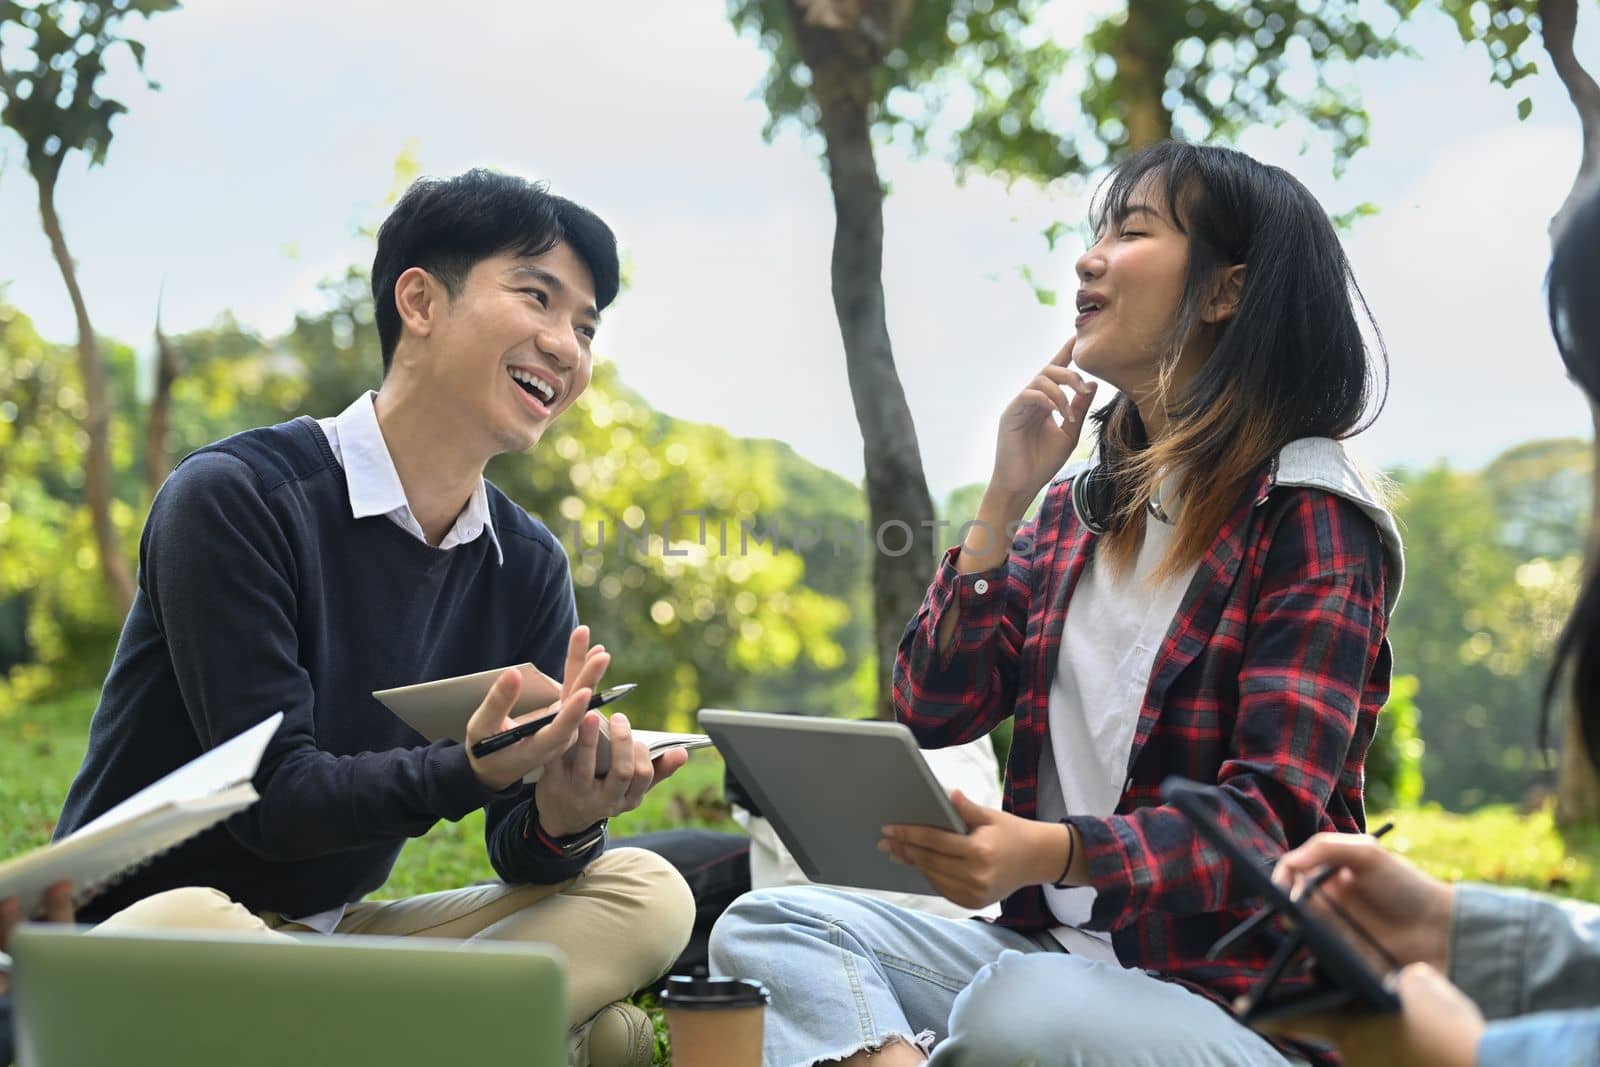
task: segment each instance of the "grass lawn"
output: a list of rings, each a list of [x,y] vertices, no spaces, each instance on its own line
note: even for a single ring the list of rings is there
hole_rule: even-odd
[[[1600,827],[1564,836],[1557,832],[1548,810],[1525,814],[1509,807],[1489,807],[1466,816],[1428,808],[1372,815],[1372,826],[1388,818],[1397,824],[1385,843],[1440,878],[1516,885],[1600,901]],[[0,858],[46,843],[61,802],[83,755],[94,696],[86,694],[0,718]],[[482,847],[482,813],[453,824],[440,823],[427,837],[408,842],[382,895],[402,896],[455,887],[494,877]],[[664,786],[650,793],[641,809],[612,821],[614,837],[685,825],[733,829],[721,803],[722,762],[712,750],[692,753],[689,764]],[[660,1016],[649,997],[642,998],[658,1024],[658,1062],[667,1063]]]
[[[1463,816],[1430,807],[1372,816],[1368,823],[1375,828],[1386,818],[1394,820],[1395,828],[1384,840],[1385,845],[1404,855],[1435,876],[1448,881],[1469,881],[1522,887],[1600,902],[1600,827],[1590,827],[1564,834],[1557,831],[1549,808],[1527,813],[1507,805],[1496,805]]]

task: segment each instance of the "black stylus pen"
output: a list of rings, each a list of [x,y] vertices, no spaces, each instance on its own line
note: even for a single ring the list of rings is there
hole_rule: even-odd
[[[557,713],[553,712],[540,718],[522,723],[510,729],[486,738],[474,744],[471,754],[477,758],[482,758],[508,747],[518,741],[532,736],[554,719]],[[626,683],[593,694],[588,705],[589,710],[598,709],[620,698],[636,688],[635,683]]]
[[[1206,958],[1213,961],[1229,947],[1258,928],[1278,913],[1271,907],[1258,911],[1226,933],[1207,951]],[[1320,888],[1334,875],[1344,868],[1333,865],[1326,865],[1314,871],[1309,880],[1309,885],[1302,893],[1302,897]],[[1372,833],[1373,838],[1381,838],[1395,828],[1392,822],[1386,822]],[[1273,857],[1271,863],[1276,866],[1278,857]]]

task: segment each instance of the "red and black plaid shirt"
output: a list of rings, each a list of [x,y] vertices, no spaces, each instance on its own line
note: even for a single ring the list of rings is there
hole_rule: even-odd
[[[1205,959],[1206,948],[1249,913],[1251,903],[1224,857],[1200,839],[1184,815],[1160,802],[1159,785],[1171,774],[1221,786],[1228,799],[1216,816],[1242,843],[1267,859],[1320,831],[1363,831],[1363,764],[1392,675],[1384,591],[1387,567],[1383,543],[1372,519],[1351,501],[1321,489],[1276,485],[1267,467],[1223,526],[1199,567],[1156,657],[1134,735],[1124,790],[1113,816],[1069,815],[1084,844],[1090,879],[1097,895],[1087,927],[1110,931],[1120,962],[1179,980],[1224,1001],[1244,992],[1265,967],[1273,947],[1268,937],[1247,938],[1215,962]],[[1004,808],[1022,817],[1036,818],[1038,766],[1048,745],[1049,691],[1073,590],[1097,539],[1079,522],[1071,504],[1070,479],[1049,488],[1036,522],[1019,533],[1005,567],[961,576],[951,550],[901,644],[893,678],[896,713],[926,747],[945,747],[979,738],[1010,717],[1015,736],[1007,765]],[[1040,887],[1026,887],[1004,901],[1000,923],[1027,931],[1057,926]],[[955,605],[961,613],[951,648],[940,654],[936,637],[943,614]]]

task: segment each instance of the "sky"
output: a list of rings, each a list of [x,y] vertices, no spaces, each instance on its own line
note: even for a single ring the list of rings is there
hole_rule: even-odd
[[[858,480],[863,462],[829,290],[832,202],[815,150],[796,132],[763,141],[764,108],[754,94],[767,63],[757,44],[729,27],[721,0],[511,0],[447,5],[368,0],[192,1],[135,32],[147,44],[152,93],[123,71],[114,93],[128,105],[103,168],[69,162],[56,198],[97,330],[148,350],[158,290],[165,284],[164,326],[170,333],[208,325],[225,309],[267,335],[287,329],[296,310],[322,306],[316,283],[372,256],[361,229],[381,220],[397,157],[409,150],[429,175],[487,164],[535,178],[598,211],[618,231],[633,285],[608,312],[596,351],[657,409],[750,436],[780,438],[809,459]],[[1488,83],[1486,57],[1463,46],[1441,16],[1424,15],[1405,34],[1421,58],[1362,65],[1358,80],[1372,117],[1371,145],[1336,179],[1327,151],[1295,129],[1250,131],[1237,146],[1300,176],[1332,213],[1369,201],[1381,209],[1346,235],[1347,252],[1387,344],[1392,378],[1387,409],[1352,449],[1374,466],[1480,465],[1513,444],[1542,436],[1589,435],[1589,412],[1562,372],[1545,320],[1542,291],[1548,220],[1566,195],[1580,156],[1578,124],[1554,75],[1542,74],[1508,92]],[[972,178],[963,183],[938,159],[916,159],[891,145],[879,154],[886,183],[885,285],[890,329],[931,488],[939,495],[987,476],[999,411],[1066,339],[1084,201],[1068,189]],[[49,339],[73,340],[71,308],[37,220],[36,192],[15,137],[0,130],[0,286]],[[1068,38],[1106,3],[1054,0],[1045,18]],[[1600,70],[1600,20],[1586,7],[1577,52]],[[1019,270],[1063,292],[1063,307],[1040,305]],[[1059,220],[1072,228],[1052,254],[1041,233]],[[1531,95],[1532,117],[1519,123],[1515,103]]]

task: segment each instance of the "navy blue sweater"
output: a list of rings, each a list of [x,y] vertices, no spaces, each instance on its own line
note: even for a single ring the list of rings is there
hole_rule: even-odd
[[[91,922],[154,892],[187,885],[213,886],[251,909],[301,916],[357,900],[383,885],[405,840],[485,806],[487,849],[493,868],[506,881],[548,883],[571,877],[593,855],[565,860],[534,831],[533,788],[493,794],[479,784],[460,744],[426,741],[372,697],[371,691],[528,661],[558,679],[576,614],[566,556],[550,532],[490,485],[489,509],[506,558],[500,564],[488,536],[441,552],[381,516],[352,519],[345,475],[315,421],[304,418],[230,437],[186,457],[158,493],[141,538],[138,590],[91,725],[88,752],[68,796],[55,836],[67,834],[164,774],[281,710],[286,719],[266,751],[255,782],[259,803],[152,863],[91,902],[80,914]]]

